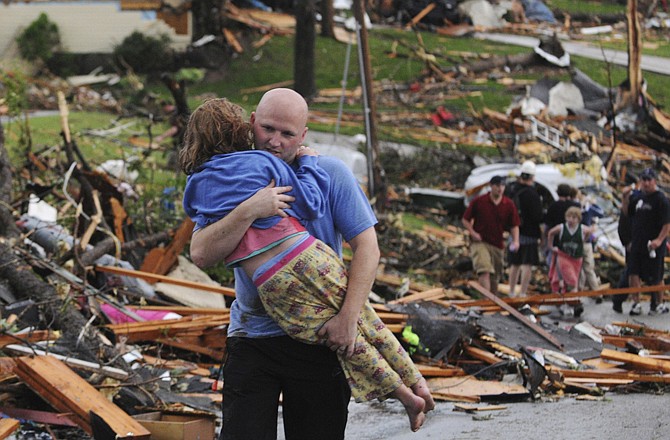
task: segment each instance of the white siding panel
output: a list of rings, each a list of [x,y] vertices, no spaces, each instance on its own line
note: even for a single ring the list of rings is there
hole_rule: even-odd
[[[108,53],[127,36],[136,30],[150,35],[165,34],[169,35],[176,49],[183,49],[190,41],[190,36],[179,36],[161,20],[156,19],[155,13],[138,11],[121,11],[119,2],[74,2],[64,3],[52,2],[54,3],[9,4],[11,5],[0,4],[0,56],[13,51],[16,45],[15,39],[19,33],[39,16],[42,12],[46,13],[50,20],[58,25],[64,51],[75,53],[101,52]]]

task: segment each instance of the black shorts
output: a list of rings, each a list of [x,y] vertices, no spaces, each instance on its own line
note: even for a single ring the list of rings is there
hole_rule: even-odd
[[[529,265],[536,266],[540,265],[538,243],[532,244],[522,244],[516,252],[512,252],[508,250],[508,261],[509,265]]]
[[[282,392],[282,409],[286,438],[301,440],[342,440],[344,436],[351,393],[335,353],[324,346],[303,344],[285,336],[265,338],[229,337],[226,342],[226,357],[223,369],[223,423],[220,440],[257,440],[276,439],[279,396]]]
[[[649,285],[657,285],[663,280],[664,272],[665,244],[657,249],[655,258],[649,258],[648,252],[645,250],[642,252],[631,252],[626,256],[627,271],[629,275],[638,275],[641,281]]]

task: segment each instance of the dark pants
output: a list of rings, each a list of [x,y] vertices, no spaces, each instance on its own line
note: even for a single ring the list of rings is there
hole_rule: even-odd
[[[286,336],[267,338],[251,338],[229,337],[226,343],[227,356],[223,368],[223,424],[220,440],[275,440],[277,435],[277,421],[279,397],[281,392],[285,435],[287,440],[343,440],[347,420],[350,391],[335,354],[325,346],[310,345],[297,342]]]
[[[623,268],[625,269],[621,272],[621,275],[616,288],[625,288],[629,287],[628,275],[629,276],[627,268]],[[628,294],[617,294],[613,296],[612,300],[614,304],[618,304],[620,305],[627,300]]]

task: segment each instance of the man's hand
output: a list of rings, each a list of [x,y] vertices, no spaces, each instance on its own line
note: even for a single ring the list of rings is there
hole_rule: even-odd
[[[274,178],[266,187],[258,191],[251,197],[240,204],[245,209],[247,209],[250,216],[256,219],[269,217],[274,215],[278,215],[284,217],[288,216],[284,210],[290,208],[290,203],[294,201],[295,197],[285,194],[285,193],[291,190],[292,186],[284,186],[276,187]]]
[[[477,231],[472,231],[471,233],[471,237],[473,241],[478,242],[482,241],[481,233],[480,235]]]
[[[318,332],[318,335],[324,339],[326,344],[331,350],[336,351],[348,359],[354,354],[355,342],[357,334],[357,321],[350,322],[351,320],[341,314],[337,314],[325,323]]]

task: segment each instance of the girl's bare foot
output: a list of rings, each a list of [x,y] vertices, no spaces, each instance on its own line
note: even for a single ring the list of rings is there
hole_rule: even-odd
[[[414,394],[422,398],[425,402],[425,407],[424,412],[427,413],[435,408],[435,403],[426,382],[425,378],[422,377],[416,384],[411,387]]]
[[[413,396],[408,399],[404,399],[402,402],[405,408],[409,418],[411,430],[414,432],[418,431],[424,423],[426,417],[424,412],[425,406],[425,401],[421,397],[417,396]]]

